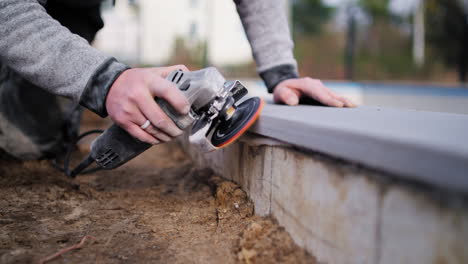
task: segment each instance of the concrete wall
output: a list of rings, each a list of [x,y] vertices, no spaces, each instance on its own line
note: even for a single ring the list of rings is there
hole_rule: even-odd
[[[331,263],[468,263],[468,207],[463,195],[405,181],[387,174],[314,153],[298,151],[285,144],[263,137],[248,135],[227,148],[215,152],[202,155],[185,143],[187,151],[200,167],[210,167],[217,173],[240,184],[249,194],[255,205],[255,212],[260,215],[272,215],[292,236],[295,241],[317,257],[320,262]]]

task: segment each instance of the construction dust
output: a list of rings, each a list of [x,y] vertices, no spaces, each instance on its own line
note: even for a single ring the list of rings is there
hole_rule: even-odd
[[[254,208],[245,193],[235,184],[217,177],[210,170],[197,170],[175,142],[154,147],[124,167],[111,171],[103,171],[88,175],[83,175],[73,180],[56,171],[47,161],[21,162],[0,161],[0,263],[51,263],[316,263],[314,258],[295,245],[287,232],[271,219],[254,216]]]

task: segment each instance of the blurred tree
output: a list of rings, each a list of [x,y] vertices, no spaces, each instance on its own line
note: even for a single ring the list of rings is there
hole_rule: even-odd
[[[323,4],[322,0],[295,0],[292,5],[293,17],[292,19],[293,23],[293,32],[303,35],[316,35],[321,33],[322,27],[328,21],[331,16],[333,12],[334,8],[327,6]]]
[[[395,15],[394,17],[389,10],[389,1],[391,0],[358,0],[358,4],[363,10],[366,13],[374,20],[382,20],[395,19]]]
[[[346,9],[347,20],[346,37],[345,52],[344,58],[345,74],[345,78],[349,80],[354,80],[354,59],[355,55],[356,37],[356,31],[357,33],[356,24],[356,12],[358,12],[357,7],[353,5],[349,5]]]
[[[426,45],[426,61],[419,67],[413,59],[412,20],[409,12],[405,13],[394,12],[389,5],[392,0],[342,0],[336,8],[329,8],[320,1],[295,0],[292,7],[294,12],[292,18],[295,32],[295,54],[300,66],[301,74],[323,78],[336,79],[377,80],[422,81],[453,82],[456,78],[454,68],[447,67],[442,61],[442,57],[431,45]],[[315,15],[315,11],[320,9],[321,6],[329,10],[324,14]],[[335,30],[340,28],[342,22],[345,22],[344,32]],[[337,22],[337,27],[328,27],[330,22]],[[424,0],[428,1],[446,1],[444,0]],[[319,5],[314,9],[313,5]],[[313,11],[307,11],[309,7]],[[426,29],[431,30],[432,26]]]
[[[364,13],[369,19],[371,23],[368,28],[368,34],[366,34],[368,39],[364,44],[364,49],[377,56],[381,53],[382,43],[383,40],[381,34],[383,27],[386,27],[395,18],[389,10],[389,0],[350,0],[345,2],[345,7],[347,20],[346,37],[346,43],[344,56],[345,74],[345,78],[352,80],[355,78],[355,67],[357,32],[358,34],[356,17],[359,12]]]
[[[370,78],[377,79],[384,78],[395,79],[414,74],[411,52],[411,40],[409,32],[404,29],[405,25],[405,18],[401,16],[391,12],[389,4],[392,0],[356,0],[354,8],[362,11],[368,20],[367,26],[363,27],[358,30],[357,46],[355,58],[356,70],[355,70],[357,78]]]
[[[467,82],[468,60],[468,10],[464,8],[462,0],[427,0],[426,3],[426,27],[431,30],[427,30],[426,35],[428,43],[431,45],[444,60],[449,67],[457,67],[460,82]]]

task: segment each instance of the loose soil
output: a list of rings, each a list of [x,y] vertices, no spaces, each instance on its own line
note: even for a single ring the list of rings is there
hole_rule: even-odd
[[[41,259],[80,242],[83,237],[88,236],[81,247],[67,252],[46,263],[316,263],[315,259],[294,243],[286,231],[272,219],[253,216],[253,205],[246,195],[235,183],[223,180],[206,169],[196,169],[177,143],[169,143],[154,147],[121,168],[111,171],[102,171],[70,179],[52,167],[48,161],[36,161],[22,162],[0,161],[0,263],[39,263]],[[91,121],[87,123],[87,127],[97,125]],[[84,155],[83,146],[80,155]]]

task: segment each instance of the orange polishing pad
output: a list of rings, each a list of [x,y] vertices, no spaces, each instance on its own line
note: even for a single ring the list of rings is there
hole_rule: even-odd
[[[236,107],[236,111],[230,119],[224,123],[218,125],[218,126],[214,132],[211,140],[213,145],[219,148],[226,147],[237,139],[253,125],[260,115],[264,105],[264,101],[258,97],[254,97],[245,101]]]

